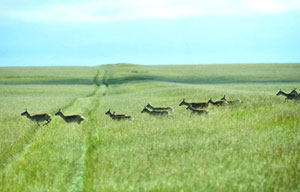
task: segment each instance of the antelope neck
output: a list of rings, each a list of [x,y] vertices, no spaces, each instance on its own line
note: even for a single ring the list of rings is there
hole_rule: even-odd
[[[65,118],[65,115],[61,112],[60,111],[59,116],[62,116],[60,117]]]
[[[111,111],[109,111],[108,114],[110,117],[113,117],[113,113],[112,115]]]
[[[26,114],[25,112],[26,117],[30,119],[31,119],[32,116],[27,112]]]
[[[147,109],[147,108],[143,109],[147,112],[149,112],[151,111]]]
[[[190,103],[183,101],[183,105],[187,105],[187,107]]]

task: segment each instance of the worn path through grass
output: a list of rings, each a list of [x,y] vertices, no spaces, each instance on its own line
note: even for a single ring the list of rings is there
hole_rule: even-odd
[[[59,117],[54,117],[54,121],[47,126],[38,128],[34,125],[36,132],[25,146],[22,151],[18,152],[14,156],[9,158],[10,163],[6,165],[4,164],[2,169],[0,171],[1,185],[1,190],[6,191],[36,191],[36,186],[40,186],[38,190],[49,190],[47,189],[60,190],[65,189],[69,191],[78,191],[82,186],[82,177],[85,171],[85,155],[90,149],[89,137],[93,134],[94,125],[90,115],[99,107],[99,97],[103,96],[105,92],[106,86],[100,86],[97,82],[103,74],[99,73],[94,77],[95,91],[87,97],[77,98],[66,106],[62,108],[65,114],[75,113],[73,111],[81,111],[86,116],[86,120],[81,125],[67,124]],[[17,175],[19,182],[14,180]]]

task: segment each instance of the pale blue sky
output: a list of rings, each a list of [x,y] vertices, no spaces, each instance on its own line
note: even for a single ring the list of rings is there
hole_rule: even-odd
[[[124,62],[142,64],[200,64],[223,63],[269,63],[300,62],[300,0],[212,0],[208,1],[200,0],[138,0],[76,1],[72,0],[62,1],[49,1],[1,0],[0,5],[0,66],[78,65],[95,65]]]

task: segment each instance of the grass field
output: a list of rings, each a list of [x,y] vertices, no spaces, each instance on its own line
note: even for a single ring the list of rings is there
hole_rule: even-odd
[[[97,66],[95,67],[45,67],[19,68],[0,68],[0,191],[157,191],[300,191],[300,102],[287,101],[281,96],[275,96],[279,89],[289,92],[296,87],[300,88],[300,64],[217,65],[146,66],[123,64]],[[231,106],[220,107],[208,106],[209,115],[194,115],[179,104],[184,97],[187,101],[208,101],[211,96],[216,101],[225,94],[230,99],[241,99],[244,103]],[[157,106],[172,106],[175,110],[169,117],[155,117],[140,112],[147,103]],[[33,114],[49,112],[54,116],[53,121],[47,126],[41,127],[20,114],[26,109]],[[59,117],[54,115],[60,107],[66,115],[82,113],[87,119],[81,124],[67,124]],[[110,108],[118,113],[124,113],[134,116],[134,120],[116,121],[104,114]]]

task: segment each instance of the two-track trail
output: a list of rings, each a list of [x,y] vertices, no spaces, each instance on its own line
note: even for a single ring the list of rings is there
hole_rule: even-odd
[[[105,95],[107,85],[101,85],[102,78],[104,75],[104,71],[98,71],[97,75],[94,77],[95,91],[86,97],[77,98],[73,102],[62,108],[65,115],[80,113],[84,115],[86,119],[80,125],[76,124],[67,124],[59,117],[55,117],[49,126],[37,130],[30,141],[21,152],[17,153],[1,170],[0,175],[0,191],[83,191],[83,179],[85,172],[87,154],[93,149],[93,143],[91,143],[95,126],[92,116],[99,106],[99,98]]]
[[[77,172],[75,173],[71,183],[71,185],[68,189],[68,191],[85,191],[84,181],[86,174],[87,164],[89,160],[90,156],[90,154],[94,151],[96,146],[94,141],[99,139],[100,138],[96,138],[99,136],[96,131],[97,122],[95,122],[95,115],[100,105],[100,98],[106,95],[106,93],[108,85],[104,84],[103,84],[106,71],[103,71],[102,74],[98,73],[97,78],[94,79],[94,81],[97,86],[95,93],[91,98],[93,101],[93,106],[89,112],[88,111],[88,116],[89,120],[87,126],[85,130],[86,131],[86,135],[84,145],[84,149],[79,161],[77,168]]]
[[[28,150],[35,141],[36,137],[37,138],[45,132],[45,129],[38,128],[36,124],[33,124],[28,127],[28,131],[26,131],[26,134],[15,142],[13,147],[4,149],[5,151],[2,153],[8,153],[10,154],[5,156],[7,157],[2,157],[0,161],[0,173],[2,172],[9,167],[16,161],[25,154],[26,154]],[[12,124],[19,119],[17,118],[19,117],[13,117],[15,118],[4,119],[2,122],[3,125]],[[72,106],[76,101],[78,99],[73,99],[73,100],[63,107],[64,108],[68,108]],[[57,111],[52,111],[49,113],[53,114]]]

